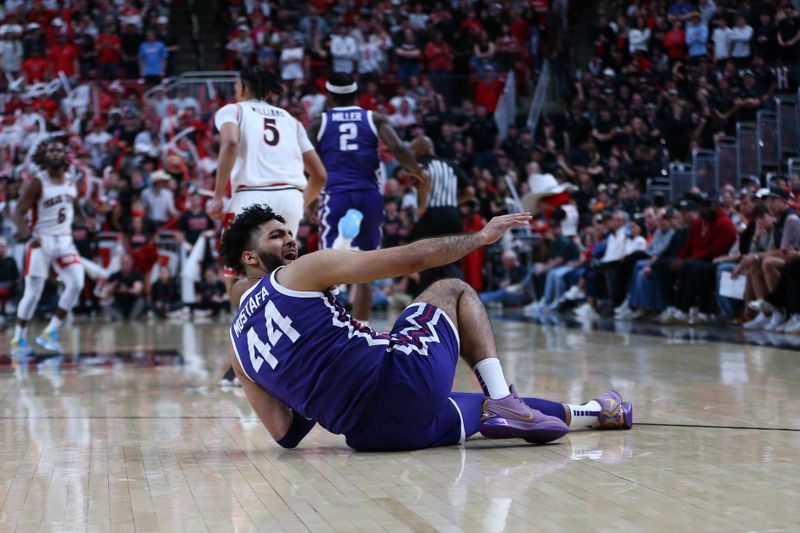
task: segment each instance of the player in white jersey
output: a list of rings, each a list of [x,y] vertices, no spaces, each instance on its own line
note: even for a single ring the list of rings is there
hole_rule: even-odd
[[[224,227],[246,208],[258,204],[268,204],[275,213],[283,217],[292,234],[296,235],[306,207],[316,199],[327,181],[327,173],[303,126],[286,110],[269,104],[267,100],[279,96],[283,91],[280,78],[259,67],[247,67],[240,72],[240,81],[235,84],[236,103],[227,105],[218,110],[215,116],[215,124],[220,133],[220,145],[214,198],[207,206],[207,212],[213,218],[222,218],[223,200],[226,188],[230,180],[232,204],[226,217]],[[226,268],[225,281],[229,293],[237,274]],[[222,380],[223,386],[235,383],[233,369],[229,368]],[[238,301],[231,308],[238,308]]]
[[[232,200],[231,211],[234,216],[250,205],[267,204],[285,219],[290,230],[296,234],[305,209],[318,196],[326,181],[327,174],[302,125],[288,111],[268,104],[267,99],[281,94],[283,89],[279,78],[259,67],[248,67],[241,71],[241,81],[236,84],[236,103],[224,106],[215,114],[215,124],[220,133],[220,150],[217,169],[215,196],[206,209],[213,218],[221,218],[224,193],[229,180],[231,181]],[[310,176],[307,180],[304,171]]]
[[[77,188],[66,173],[68,166],[64,144],[52,138],[40,146],[33,160],[42,170],[24,185],[14,215],[14,221],[17,228],[17,239],[23,241],[32,238],[27,248],[25,267],[25,289],[17,311],[17,322],[11,344],[11,356],[22,359],[33,352],[27,340],[27,324],[33,316],[51,267],[55,269],[64,286],[56,312],[49,323],[36,340],[44,349],[60,352],[61,348],[58,339],[58,331],[67,314],[76,304],[84,283],[84,270],[72,238],[72,224],[78,198]],[[31,212],[30,227],[25,218]]]

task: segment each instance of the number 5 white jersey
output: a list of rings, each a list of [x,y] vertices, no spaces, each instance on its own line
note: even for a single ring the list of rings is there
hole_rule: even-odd
[[[32,212],[31,225],[33,236],[71,236],[74,213],[74,202],[77,196],[77,188],[74,182],[67,175],[62,183],[54,183],[47,172],[41,172],[37,175],[42,184],[40,197]]]
[[[240,133],[239,152],[231,175],[232,191],[279,186],[288,186],[304,189],[307,183],[304,173],[303,153],[314,149],[303,126],[290,114],[285,110],[260,101],[245,101],[227,105],[218,110],[215,116],[215,125],[219,131],[224,123],[232,123],[237,125]]]

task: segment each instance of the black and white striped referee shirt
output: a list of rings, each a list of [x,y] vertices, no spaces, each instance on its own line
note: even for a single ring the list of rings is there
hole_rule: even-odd
[[[466,178],[461,170],[455,165],[444,159],[435,156],[431,157],[426,157],[419,160],[420,165],[429,173],[431,181],[427,204],[428,208],[445,207],[458,207],[458,198],[459,190],[465,187],[467,183]]]

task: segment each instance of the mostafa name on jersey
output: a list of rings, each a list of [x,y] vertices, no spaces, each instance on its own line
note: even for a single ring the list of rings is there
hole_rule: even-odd
[[[272,116],[281,117],[286,116],[285,112],[279,109],[274,109],[268,108],[266,109],[254,107],[250,107],[252,111],[263,116]]]
[[[64,203],[72,204],[75,199],[72,195],[65,194],[54,196],[43,201],[43,208],[49,208],[55,206],[59,204]]]
[[[357,111],[352,112],[335,112],[331,114],[331,120],[335,122],[344,122],[357,121],[361,119],[361,114]]]
[[[245,326],[252,315],[262,304],[266,299],[269,294],[267,288],[262,286],[258,292],[249,296],[246,302],[236,318],[233,326],[235,334],[237,338],[243,331]]]

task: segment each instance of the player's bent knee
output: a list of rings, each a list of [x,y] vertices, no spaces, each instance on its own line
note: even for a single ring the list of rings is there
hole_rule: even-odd
[[[435,291],[439,291],[458,294],[470,289],[470,286],[465,282],[457,278],[445,278],[432,283],[428,290]]]

